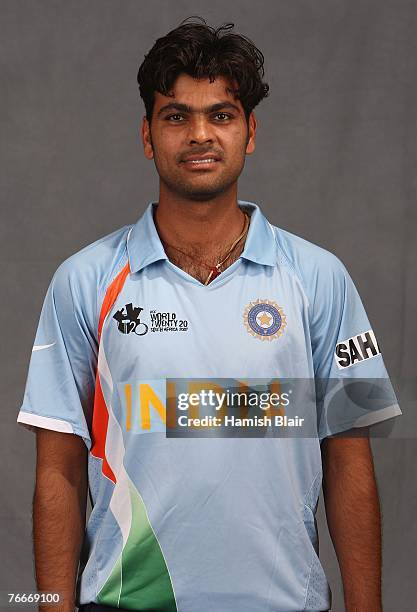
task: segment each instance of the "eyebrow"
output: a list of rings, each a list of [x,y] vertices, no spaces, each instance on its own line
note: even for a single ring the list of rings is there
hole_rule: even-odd
[[[184,112],[189,113],[193,113],[200,112],[187,104],[176,102],[172,102],[160,108],[157,114],[158,116],[165,112],[169,110],[175,110]],[[205,114],[210,114],[210,113],[225,109],[233,109],[240,112],[239,107],[234,104],[230,102],[224,101],[226,102],[220,102],[203,108],[202,111]]]

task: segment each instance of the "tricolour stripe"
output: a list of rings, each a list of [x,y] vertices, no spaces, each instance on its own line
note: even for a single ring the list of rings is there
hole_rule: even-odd
[[[156,609],[166,612],[176,612],[177,608],[171,579],[163,553],[149,519],[144,501],[129,476],[124,465],[125,449],[122,428],[114,413],[112,403],[114,385],[107,359],[104,342],[101,342],[98,363],[98,371],[104,402],[108,410],[108,427],[105,444],[105,455],[115,483],[109,506],[122,534],[122,549],[111,571],[97,595],[97,603],[130,609]]]
[[[126,544],[117,560],[109,577],[98,594],[97,603],[133,610],[157,610],[163,612],[178,612],[172,582],[164,556],[151,524],[142,498],[132,482],[128,478],[127,483],[131,499],[132,519],[130,531]],[[120,486],[118,481],[116,488]]]
[[[99,368],[97,368],[92,425],[92,446],[90,451],[92,455],[103,460],[102,467],[102,471],[104,475],[114,482],[116,482],[115,476],[107,460],[105,452],[105,446],[108,427],[109,415],[102,389],[99,372]],[[127,263],[112,282],[107,289],[100,312],[98,328],[99,356],[98,358],[100,362],[100,355],[101,335],[104,322],[122,289],[126,279],[130,271],[129,263]]]

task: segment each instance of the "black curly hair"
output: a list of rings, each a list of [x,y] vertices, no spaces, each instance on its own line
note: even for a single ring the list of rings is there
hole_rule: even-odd
[[[234,23],[226,23],[216,29],[207,25],[203,17],[193,16],[181,22],[179,26],[163,37],[158,39],[146,56],[139,69],[137,77],[140,95],[144,102],[147,121],[151,122],[156,90],[163,95],[173,97],[172,89],[175,81],[181,72],[196,78],[209,78],[212,83],[216,76],[222,76],[237,84],[237,89],[229,89],[241,102],[247,121],[252,110],[262,99],[268,96],[269,88],[268,84],[262,81],[264,74],[264,56],[248,37],[228,31],[234,27]],[[190,19],[196,19],[202,22],[190,21]]]

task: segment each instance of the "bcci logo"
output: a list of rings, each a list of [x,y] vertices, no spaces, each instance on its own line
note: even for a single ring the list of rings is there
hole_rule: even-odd
[[[276,303],[272,301],[259,299],[255,302],[250,302],[246,308],[243,317],[245,326],[250,335],[259,339],[270,341],[281,336],[286,326],[286,317],[281,307]]]
[[[133,303],[129,303],[115,313],[113,317],[118,323],[118,330],[124,334],[128,334],[132,332],[140,336],[145,335],[148,331],[148,325],[140,321],[140,314],[144,309],[140,307],[133,307]]]

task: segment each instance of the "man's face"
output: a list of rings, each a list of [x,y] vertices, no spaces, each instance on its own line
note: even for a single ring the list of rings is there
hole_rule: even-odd
[[[186,199],[204,201],[209,200],[224,192],[236,182],[244,167],[245,155],[253,152],[255,148],[256,121],[252,112],[249,118],[249,127],[240,101],[234,99],[233,94],[225,89],[230,86],[229,81],[222,77],[217,77],[211,84],[208,78],[197,80],[185,74],[181,74],[175,82],[173,89],[174,97],[168,97],[156,92],[151,126],[144,117],[142,128],[144,151],[147,158],[154,160],[163,187],[170,192]]]

